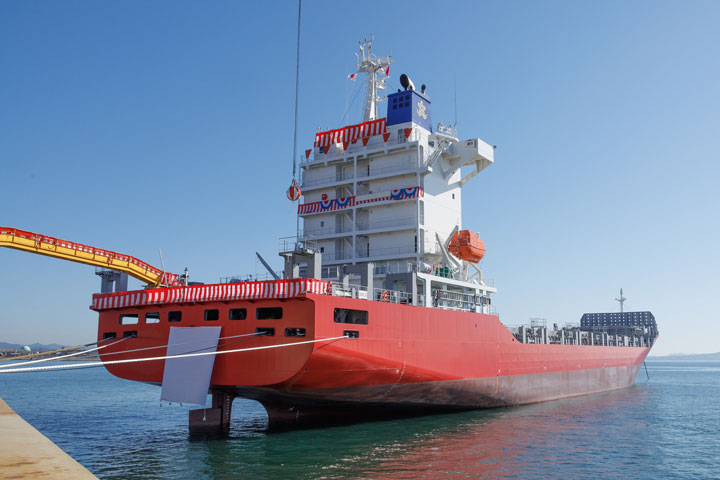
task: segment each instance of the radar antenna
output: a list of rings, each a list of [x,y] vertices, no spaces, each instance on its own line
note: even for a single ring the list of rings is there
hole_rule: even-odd
[[[356,54],[357,60],[357,73],[368,73],[367,91],[363,122],[365,122],[377,119],[377,103],[381,101],[377,91],[386,89],[385,83],[387,76],[378,79],[378,73],[388,74],[390,63],[394,61],[390,56],[379,58],[372,55],[372,43],[375,35],[371,33],[370,40],[366,39],[359,43],[359,53]]]
[[[623,313],[623,305],[627,298],[623,297],[623,290],[621,287],[620,292],[620,296],[621,297],[614,299],[620,303],[620,312]]]

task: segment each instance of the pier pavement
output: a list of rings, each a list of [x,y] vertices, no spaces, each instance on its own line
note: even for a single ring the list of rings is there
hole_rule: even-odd
[[[97,478],[85,468],[24,420],[16,413],[0,398],[0,479],[46,479],[62,480],[66,479],[81,480]]]

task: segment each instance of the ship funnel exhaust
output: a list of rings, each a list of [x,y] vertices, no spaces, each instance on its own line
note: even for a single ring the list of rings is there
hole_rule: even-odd
[[[407,91],[408,90],[415,90],[414,84],[413,83],[409,77],[405,74],[401,74],[400,79],[401,86]]]

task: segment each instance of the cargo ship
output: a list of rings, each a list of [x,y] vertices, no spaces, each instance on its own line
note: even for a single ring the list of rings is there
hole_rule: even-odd
[[[269,279],[248,281],[232,277],[215,284],[192,283],[187,275],[170,274],[130,256],[11,228],[0,228],[0,245],[95,265],[101,278],[101,293],[93,295],[91,308],[99,313],[98,343],[124,339],[99,352],[109,372],[117,377],[164,386],[173,354],[213,351],[209,374],[212,407],[190,411],[190,431],[228,429],[233,398],[255,399],[267,409],[270,425],[286,425],[387,414],[391,415],[520,405],[624,388],[632,385],[659,332],[652,313],[586,314],[579,325],[549,326],[539,320],[516,328],[502,324],[490,298],[498,290],[479,265],[486,251],[482,239],[462,223],[462,189],[494,161],[494,148],[479,138],[460,139],[455,127],[431,122],[431,99],[424,84],[418,91],[408,76],[400,76],[401,89],[381,98],[393,59],[372,54],[372,40],[363,41],[357,55],[357,75],[366,75],[367,91],[361,123],[316,133],[312,147],[299,154],[300,177],[288,191],[288,198],[297,201],[298,228],[295,236],[280,239],[278,251],[284,262],[283,272],[268,271]],[[215,327],[211,346],[193,344],[194,335]],[[128,274],[147,283],[146,289],[127,291]],[[185,347],[172,338],[174,329],[185,331]],[[377,115],[384,101],[386,116]],[[145,362],[118,362],[146,358]],[[193,377],[189,370],[179,378]]]

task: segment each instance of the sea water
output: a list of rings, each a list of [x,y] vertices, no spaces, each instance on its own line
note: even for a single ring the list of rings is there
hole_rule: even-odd
[[[160,404],[158,387],[117,379],[101,368],[46,373],[0,374],[0,395],[21,416],[101,479],[115,479],[360,478],[383,479],[450,478],[585,479],[608,478],[649,479],[720,479],[720,363],[682,363],[648,362],[649,381],[642,369],[635,386],[622,390],[526,406],[363,423],[347,426],[274,433],[265,432],[267,417],[258,403],[240,398],[234,401],[231,433],[226,439],[194,440],[187,435],[187,409],[197,407]]]

